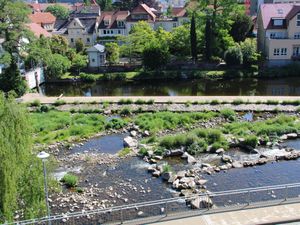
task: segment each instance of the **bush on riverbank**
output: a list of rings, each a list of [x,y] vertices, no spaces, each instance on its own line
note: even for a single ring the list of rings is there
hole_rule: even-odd
[[[67,174],[61,179],[61,183],[62,181],[68,188],[72,188],[77,186],[78,182],[78,177],[74,175],[68,174]]]

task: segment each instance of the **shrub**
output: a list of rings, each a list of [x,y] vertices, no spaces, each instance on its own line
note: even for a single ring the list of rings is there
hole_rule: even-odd
[[[174,103],[170,100],[168,100],[167,103],[169,105],[173,104]]]
[[[54,106],[58,106],[66,104],[67,103],[63,100],[56,100],[53,104]]]
[[[245,139],[244,144],[250,146],[254,148],[257,146],[258,142],[258,138],[254,135],[249,135],[245,137]]]
[[[233,121],[235,120],[235,111],[231,109],[227,108],[223,108],[225,109],[220,110],[221,115],[225,118],[230,120]]]
[[[149,99],[146,103],[146,104],[151,105],[155,103],[155,100],[153,99]]]
[[[85,191],[81,188],[77,187],[76,190],[77,193],[83,193]]]
[[[120,118],[113,118],[112,120],[107,123],[105,128],[108,129],[120,129],[127,125],[127,122],[124,120]]]
[[[122,150],[118,152],[118,156],[120,157],[124,157],[130,154],[132,151],[130,148],[123,148]]]
[[[40,108],[40,111],[43,112],[49,112],[50,108],[46,105],[42,105]]]
[[[166,150],[165,148],[159,147],[154,151],[155,156],[156,155],[160,155],[160,156],[164,155],[164,154]]]
[[[41,104],[40,100],[37,99],[32,102],[28,104],[32,107],[37,107],[41,105]]]
[[[217,105],[221,103],[217,100],[213,100],[209,103],[212,105]]]
[[[243,64],[246,66],[250,66],[257,63],[258,59],[260,56],[257,52],[257,47],[256,40],[251,38],[252,39],[248,38],[243,42],[242,41],[240,45],[243,58]]]
[[[127,116],[131,114],[131,109],[129,107],[125,107],[120,110],[120,115],[125,116]]]
[[[186,101],[185,104],[186,107],[190,107],[192,103],[190,102],[192,101]]]
[[[244,103],[245,102],[241,99],[236,99],[232,101],[232,104],[235,105],[239,105]]]
[[[243,62],[243,55],[240,47],[238,46],[233,46],[235,47],[230,47],[225,53],[224,59],[226,63],[228,66],[241,65]]]
[[[120,99],[118,102],[119,105],[130,104],[131,104],[134,102],[130,99]]]
[[[167,173],[172,172],[172,167],[167,163],[162,166],[163,172],[163,173]]]
[[[271,105],[278,105],[279,103],[279,101],[275,100],[267,100],[266,104]]]
[[[67,174],[61,179],[61,183],[62,182],[69,188],[76,187],[78,182],[78,177],[74,175],[68,174]]]
[[[147,103],[145,102],[147,101],[140,99],[139,99],[135,101],[135,104],[139,105]]]
[[[142,147],[141,149],[140,147],[139,154],[143,156],[147,156],[148,154],[148,150],[146,148]]]
[[[196,143],[191,144],[187,149],[187,152],[192,155],[196,155],[205,151],[207,147],[207,143],[203,140],[201,140]]]
[[[94,82],[98,79],[97,78],[96,76],[92,74],[80,73],[80,78],[82,81],[89,82]]]

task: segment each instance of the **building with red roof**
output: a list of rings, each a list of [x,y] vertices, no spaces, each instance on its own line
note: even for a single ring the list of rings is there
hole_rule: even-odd
[[[41,36],[47,37],[51,37],[53,35],[50,33],[39,25],[40,24],[33,23],[29,23],[28,25],[27,23],[27,28],[28,26],[29,30],[33,32],[35,36],[39,38]]]
[[[300,5],[294,4],[261,4],[259,10],[257,19],[258,35],[258,50],[262,52],[266,57],[268,61],[268,65],[283,65],[291,62],[300,60]]]
[[[54,25],[56,20],[56,17],[49,12],[36,12],[34,13],[29,15],[29,20],[33,23],[40,25],[43,28],[48,31],[52,31],[54,29]]]

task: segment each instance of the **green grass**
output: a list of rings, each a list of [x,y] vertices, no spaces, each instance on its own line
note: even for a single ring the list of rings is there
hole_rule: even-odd
[[[232,121],[234,121],[236,117],[236,114],[234,110],[227,108],[223,108],[225,109],[220,110],[220,113],[223,117]]]
[[[170,166],[172,165],[170,165],[167,163],[162,166],[163,172],[164,173],[168,173],[173,171],[172,167]]]
[[[69,112],[50,111],[45,113],[31,113],[30,115],[33,128],[35,134],[34,139],[35,143],[43,143],[47,144],[56,142],[61,141],[67,141],[76,140],[82,138],[86,138],[93,134],[104,130],[107,123],[104,116],[97,114],[89,114],[75,113],[73,114]]]
[[[130,154],[132,151],[130,148],[124,148],[118,152],[118,156],[120,157],[124,157]]]
[[[145,113],[141,114],[134,118],[134,122],[143,130],[147,130],[153,133],[163,130],[168,129],[174,129],[178,127],[178,126],[182,126],[187,127],[199,121],[206,121],[212,118],[217,116],[217,113],[213,112],[197,112],[185,113],[165,112],[158,112],[154,113]]]
[[[61,183],[62,181],[68,188],[72,188],[77,186],[78,182],[78,177],[74,175],[68,174],[67,174],[61,179]]]

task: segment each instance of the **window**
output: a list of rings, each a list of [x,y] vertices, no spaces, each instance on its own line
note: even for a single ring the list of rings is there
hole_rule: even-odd
[[[106,34],[106,30],[103,30],[103,34]]]
[[[299,26],[300,26],[300,14],[297,14],[297,19],[296,17],[297,21],[296,19],[296,25]]]
[[[93,57],[92,62],[95,62],[95,59]]]
[[[275,39],[276,35],[276,33],[270,33],[270,37],[271,39]]]
[[[117,21],[117,26],[120,27],[124,27],[124,21]]]
[[[293,56],[300,56],[300,46],[295,46],[297,47],[293,47]]]
[[[118,30],[118,34],[121,34],[121,30]]]
[[[90,42],[90,38],[87,38],[87,42],[89,43]]]
[[[278,56],[280,52],[280,49],[278,48],[274,48],[273,56],[274,54],[274,56]]]
[[[72,38],[70,40],[72,44],[74,41],[74,39]]]
[[[281,55],[287,55],[287,48],[281,48]]]
[[[73,25],[76,26],[76,25],[75,21]]]
[[[282,26],[283,24],[283,19],[274,19],[273,21],[273,25],[276,26]]]
[[[300,39],[300,33],[295,33],[294,35],[294,39]]]
[[[107,26],[109,25],[109,20],[104,20],[104,25]]]
[[[173,28],[177,27],[177,23],[173,23]]]
[[[113,34],[113,30],[110,30],[110,33]]]

